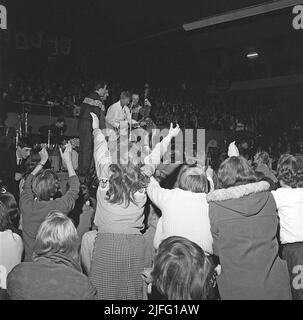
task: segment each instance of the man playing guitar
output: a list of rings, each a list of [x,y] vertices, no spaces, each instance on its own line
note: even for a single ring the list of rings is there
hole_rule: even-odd
[[[115,151],[116,144],[118,139],[122,139],[128,137],[128,129],[137,124],[137,122],[131,118],[131,114],[130,110],[128,106],[132,98],[131,94],[127,91],[123,91],[120,95],[120,100],[109,107],[106,116],[106,126],[108,130],[108,138],[109,136],[108,145],[111,152]]]

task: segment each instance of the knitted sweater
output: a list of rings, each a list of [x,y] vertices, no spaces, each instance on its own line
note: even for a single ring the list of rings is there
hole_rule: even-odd
[[[213,254],[212,245],[212,238],[208,210],[208,204],[206,200],[206,194],[202,193],[195,193],[177,188],[171,190],[167,189],[161,188],[158,182],[153,178],[152,178],[147,190],[148,195],[151,200],[162,212],[162,216],[159,220],[154,240],[154,245],[156,250],[162,241],[171,236],[182,236],[194,242],[202,248],[206,253]]]
[[[20,207],[22,218],[22,222],[23,238],[25,250],[25,256],[24,261],[32,261],[32,257],[35,240],[40,225],[51,211],[57,210],[63,213],[67,214],[74,208],[75,202],[78,197],[80,184],[77,176],[73,176],[69,178],[69,190],[63,197],[48,201],[40,201],[35,198],[32,189],[32,181],[34,176],[30,174],[25,182],[23,191],[20,198]]]

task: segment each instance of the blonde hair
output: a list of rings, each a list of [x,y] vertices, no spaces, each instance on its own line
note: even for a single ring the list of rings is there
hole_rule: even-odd
[[[71,256],[71,257],[76,259],[78,258],[79,244],[79,238],[75,227],[71,219],[64,214],[58,211],[52,211],[46,218],[42,223],[39,228],[36,239],[34,250],[33,258],[45,255],[51,253],[60,253]]]

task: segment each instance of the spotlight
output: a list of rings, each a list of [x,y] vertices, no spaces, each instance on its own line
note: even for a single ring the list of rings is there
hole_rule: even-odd
[[[254,49],[252,50],[250,50],[246,55],[247,59],[252,60],[256,59],[260,56],[259,55]]]

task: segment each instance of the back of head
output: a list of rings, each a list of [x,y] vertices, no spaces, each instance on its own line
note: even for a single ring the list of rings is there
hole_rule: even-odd
[[[8,211],[5,205],[1,202],[0,203],[0,232],[3,232],[7,230],[11,229],[12,225],[8,212]]]
[[[38,199],[42,201],[48,201],[54,197],[59,188],[59,181],[56,175],[53,170],[48,169],[38,173],[34,178],[32,182],[32,189],[35,196]]]
[[[60,212],[56,211],[50,213],[42,223],[39,228],[36,238],[33,257],[34,259],[38,257],[47,255],[56,254],[63,254],[72,258],[77,259],[78,257],[79,239],[76,228],[70,218]]]
[[[111,203],[120,205],[124,204],[127,208],[131,202],[136,204],[134,197],[136,192],[141,191],[147,187],[150,179],[141,169],[143,164],[141,159],[145,157],[144,156],[140,147],[138,143],[130,143],[123,147],[118,148],[117,155],[117,160],[110,165],[110,169],[111,173],[109,181],[109,189],[107,192],[107,200]]]
[[[103,89],[107,84],[108,83],[104,80],[102,79],[100,79],[96,81],[95,80],[94,89],[95,90]]]
[[[136,204],[135,197],[135,193],[142,190],[146,188],[150,180],[141,170],[141,165],[135,165],[130,161],[126,164],[113,164],[110,166],[111,174],[109,181],[109,189],[107,192],[107,199],[110,203],[122,205],[122,204],[128,207],[130,203]]]
[[[128,91],[122,91],[120,95],[120,99],[122,100],[123,99],[127,99],[131,100],[132,98],[132,96],[130,92]]]
[[[247,161],[244,157],[240,156],[234,156],[225,160],[220,166],[218,172],[218,177],[222,188],[228,188],[232,186],[241,185],[256,182],[257,178],[253,170],[249,165]]]
[[[181,237],[169,237],[160,244],[154,263],[154,267],[151,275],[155,286],[159,292],[169,300],[206,300],[210,289],[209,280],[209,276],[212,274],[213,268],[212,264],[205,255],[203,251],[199,246],[185,238]]]
[[[298,178],[297,187],[299,188],[303,188],[303,155],[299,154],[295,156],[298,162],[299,169],[298,174]]]
[[[278,179],[281,183],[293,188],[301,187],[302,183],[302,173],[303,175],[302,165],[301,161],[297,158],[289,154],[285,154],[280,157],[280,158],[278,162],[277,173],[278,171]]]
[[[32,149],[30,155],[27,159],[25,163],[26,169],[26,174],[28,174],[33,171],[36,166],[37,166],[41,159],[39,152],[37,149]]]
[[[257,153],[255,157],[255,161],[258,165],[263,164],[267,165],[268,166],[270,162],[270,158],[268,153],[263,151],[258,153]]]
[[[0,204],[1,206],[0,211],[1,209],[0,218],[0,231],[4,231],[8,229],[12,230],[13,232],[19,226],[14,224],[18,224],[19,220],[19,211],[18,207],[17,202],[13,194],[9,193],[4,190],[2,190],[6,192],[0,192]]]
[[[183,165],[179,172],[175,186],[176,187],[186,191],[190,191],[194,193],[208,193],[209,191],[209,184],[205,173],[202,167],[198,165],[195,164],[191,165],[185,164],[187,165]]]
[[[17,144],[21,149],[26,148],[32,148],[32,142],[29,140],[31,139],[25,138],[21,139],[19,139],[18,142],[18,144]]]

